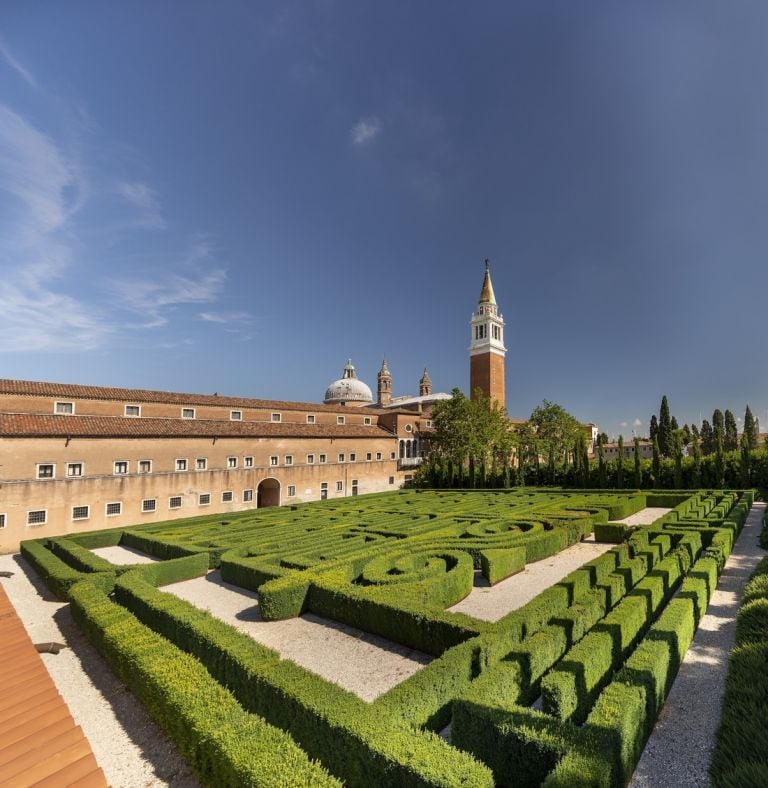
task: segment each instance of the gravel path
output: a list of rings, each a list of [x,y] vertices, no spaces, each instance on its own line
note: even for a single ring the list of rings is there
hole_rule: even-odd
[[[670,512],[672,508],[652,507],[647,507],[621,520],[611,521],[629,525],[649,525],[659,518]]]
[[[276,650],[282,656],[356,694],[364,700],[371,701],[417,672],[432,660],[431,656],[347,625],[311,614],[286,620],[266,622],[260,617],[257,593],[224,582],[217,569],[202,577],[164,586],[162,590],[171,593],[209,612],[265,645]]]
[[[758,537],[765,504],[755,503],[746,524],[721,576],[706,613],[701,622],[630,783],[631,788],[667,787],[686,788],[703,787],[709,785],[708,770],[720,714],[729,654],[734,645],[735,620],[744,586],[757,564],[767,553],[759,547]]]
[[[13,577],[0,580],[34,643],[57,641],[69,646],[57,655],[45,654],[41,656],[58,690],[66,702],[76,723],[82,727],[98,763],[112,788],[131,788],[165,786],[176,788],[194,788],[198,782],[175,747],[152,720],[142,705],[114,675],[103,660],[78,629],[70,614],[68,605],[57,600],[42,584],[35,573],[20,555],[0,555],[0,569],[14,572]]]
[[[154,557],[133,548],[121,546],[108,546],[110,547],[96,548],[90,551],[98,556],[107,560],[116,565],[142,564],[153,563],[160,560]]]
[[[487,581],[477,572],[475,586],[469,595],[448,610],[452,612],[460,612],[487,621],[497,621],[511,611],[521,607],[543,591],[585,563],[608,551],[616,545],[604,543],[595,543],[594,538],[590,537],[563,550],[559,553],[543,560],[526,565],[525,570],[489,587]]]

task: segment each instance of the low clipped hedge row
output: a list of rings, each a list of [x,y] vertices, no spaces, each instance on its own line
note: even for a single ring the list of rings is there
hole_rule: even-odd
[[[62,599],[68,598],[69,589],[83,579],[83,574],[63,561],[47,548],[44,541],[27,540],[21,542],[20,548],[22,556],[26,559],[35,570],[49,589],[57,596]],[[114,579],[116,573],[112,572],[110,576]]]
[[[403,722],[383,717],[358,697],[288,661],[276,659],[274,653],[255,644],[253,639],[189,604],[157,590],[144,576],[144,569],[125,574],[115,586],[116,598],[130,609],[141,621],[202,661],[213,677],[230,690],[244,707],[290,734],[310,756],[319,760],[348,785],[417,786],[452,786],[458,784],[489,786],[493,784],[489,770],[470,756],[451,747],[433,733],[416,732]]]
[[[759,563],[746,585],[736,621],[735,648],[731,651],[720,722],[716,736],[716,743],[710,767],[710,779],[714,788],[737,788],[768,785],[768,715],[765,710],[768,703],[768,556]]]
[[[310,760],[288,734],[243,709],[227,689],[211,677],[198,660],[182,651],[141,623],[124,608],[109,600],[106,594],[111,590],[112,580],[102,577],[78,582],[68,590],[73,617],[115,672],[141,701],[182,752],[203,784],[214,786],[341,786],[340,782]]]

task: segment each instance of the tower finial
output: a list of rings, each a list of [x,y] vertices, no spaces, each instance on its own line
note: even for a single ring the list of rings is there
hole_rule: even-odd
[[[486,257],[485,262],[485,272],[479,302],[495,305],[496,303],[493,287],[491,282],[489,266],[489,261]]]
[[[489,271],[489,258],[485,258],[484,263],[485,261],[485,270],[488,271]]]

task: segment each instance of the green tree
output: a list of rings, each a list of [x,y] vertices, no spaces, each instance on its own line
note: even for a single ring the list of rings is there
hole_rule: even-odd
[[[640,451],[640,439],[636,436],[634,439],[634,478],[633,482],[635,487],[638,489],[642,489],[642,471]]]
[[[725,483],[725,469],[723,439],[723,429],[719,422],[714,429],[714,441],[715,447],[714,451],[715,457],[714,463],[715,477],[715,485],[722,488]]]
[[[608,441],[603,440],[604,433],[601,433],[598,437],[598,485],[601,489],[605,489],[607,483],[606,476],[606,465],[604,447],[604,443]]]
[[[521,485],[525,485],[529,471],[537,465],[540,450],[535,430],[530,422],[524,422],[516,427],[512,434],[517,458],[518,473],[517,474],[517,483]]]
[[[754,418],[749,405],[747,405],[746,408],[744,420],[744,435],[746,433],[750,449],[753,450],[757,448],[758,442],[758,428],[756,420]]]
[[[731,410],[726,410],[724,416],[724,437],[723,442],[725,451],[733,451],[739,448],[737,425],[734,415]]]
[[[605,432],[600,432],[598,438],[603,440],[602,441],[603,445],[609,442],[609,438],[607,433]]]
[[[741,446],[740,463],[741,481],[742,487],[747,488],[751,486],[751,448],[749,439],[745,430],[741,437]]]
[[[691,425],[691,434],[692,438],[694,435],[697,439],[701,437],[700,436],[699,429],[695,423]]]
[[[545,400],[531,414],[530,421],[536,431],[537,436],[542,453],[547,459],[550,483],[554,482],[555,468],[565,466],[569,452],[574,444],[577,434],[582,431],[582,427],[576,419],[558,404]]]
[[[624,442],[623,435],[620,434],[618,441],[618,455],[616,468],[617,470],[617,488],[622,489],[624,485],[623,473],[624,457]]]
[[[663,456],[667,457],[671,456],[672,446],[671,421],[668,401],[665,394],[661,401],[658,430],[659,447]]]
[[[674,489],[682,489],[683,485],[682,480],[682,439],[681,430],[678,429],[673,432],[673,448],[674,470]]]
[[[658,436],[653,438],[652,457],[652,465],[653,485],[657,488],[661,487],[661,460]]]
[[[649,434],[649,438],[651,442],[658,438],[658,431],[659,429],[657,415],[653,414],[650,419]]]
[[[722,412],[720,409],[716,409],[713,413],[712,426],[713,430],[713,434],[717,432],[718,428],[720,429],[721,435],[724,441],[725,430],[724,417]]]
[[[701,449],[703,455],[707,456],[713,453],[714,449],[714,431],[709,421],[705,419],[702,422],[700,435],[701,437]]]
[[[701,486],[701,451],[698,436],[692,435],[691,446],[693,458],[692,488],[696,489]]]
[[[687,422],[683,427],[681,432],[682,440],[683,445],[688,446],[691,442],[692,436],[692,432]]]
[[[672,416],[670,422],[670,429],[673,434],[676,430],[680,429],[677,420],[675,416]]]

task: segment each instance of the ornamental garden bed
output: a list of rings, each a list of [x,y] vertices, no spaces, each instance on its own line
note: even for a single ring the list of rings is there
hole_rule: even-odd
[[[752,502],[752,491],[705,491],[682,494],[524,489],[499,491],[409,491],[26,542],[21,549],[56,593],[67,597],[82,629],[175,741],[205,784],[263,785],[289,774],[295,784],[400,785],[573,785],[577,776],[597,785],[623,785],[628,780]],[[421,667],[369,702],[248,635],[163,587],[204,577],[214,568],[241,598],[252,591],[262,621],[290,625],[300,616],[333,622],[324,629],[349,628],[380,647],[390,640]],[[491,622],[453,608],[476,591],[476,572],[493,588],[537,562],[553,557],[602,529],[604,552],[562,576],[526,603]],[[93,554],[92,549],[120,545],[162,559],[147,565],[118,565]],[[650,506],[671,510],[648,526],[612,525]],[[436,734],[451,724],[450,744]]]

